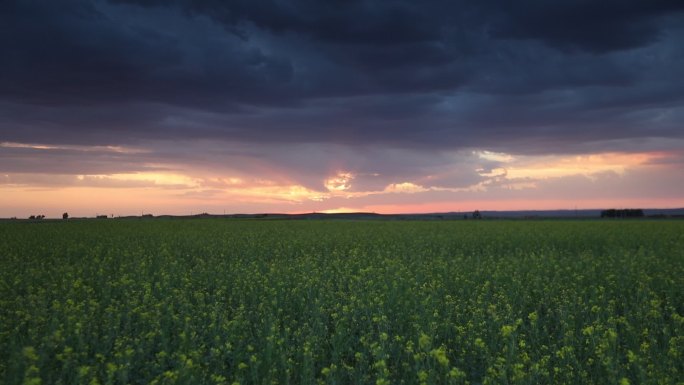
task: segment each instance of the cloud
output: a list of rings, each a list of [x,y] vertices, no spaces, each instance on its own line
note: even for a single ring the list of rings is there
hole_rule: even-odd
[[[162,170],[166,167],[155,163],[154,159],[147,151],[113,146],[65,146],[30,144],[3,142],[0,146],[0,172],[28,174],[27,173],[84,175],[126,173],[144,171],[157,171]]]
[[[0,185],[12,187],[16,188],[21,187],[32,189],[39,189],[46,190],[58,188],[80,188],[131,189],[150,188],[159,189],[186,190],[194,187],[187,177],[159,174],[130,174],[108,175],[74,175],[52,174],[33,174],[5,174],[0,180]]]
[[[385,188],[383,192],[388,193],[415,193],[424,192],[429,190],[422,186],[409,182],[403,182],[401,183],[394,183],[389,185]]]
[[[679,165],[684,141],[684,15],[682,2],[665,0],[592,2],[581,0],[561,2],[522,1],[515,4],[492,0],[477,2],[432,0],[423,2],[359,0],[340,2],[290,1],[209,1],[69,0],[39,4],[12,0],[0,3],[0,51],[0,171],[13,186],[77,186],[103,189],[118,186],[169,190],[164,193],[217,202],[230,196],[248,207],[250,196],[266,205],[319,203],[335,207],[381,207],[383,199],[415,205],[418,199],[442,201],[484,192],[498,198],[544,190],[561,180],[572,180],[584,187],[586,179],[625,178],[649,164],[667,169]],[[175,184],[162,182],[172,175],[191,178]],[[655,153],[640,164],[629,158]],[[650,180],[652,184],[673,188],[672,182]],[[604,155],[602,161],[585,157]]]
[[[349,172],[338,172],[337,174],[325,180],[324,184],[328,191],[333,192],[340,192],[351,189],[351,182],[354,178],[353,174]]]
[[[237,143],[319,143],[355,146],[368,143],[391,148],[482,148],[506,152],[581,152],[585,143],[657,137],[682,138],[680,119],[684,110],[682,4],[675,1],[612,1],[599,4],[577,0],[560,4],[526,1],[513,7],[501,2],[404,2],[359,1],[326,3],[293,0],[288,2],[212,1],[177,1],[165,2],[71,0],[34,6],[20,1],[5,2],[0,11],[5,32],[0,41],[5,59],[0,64],[0,141],[101,145],[130,144],[158,139],[181,140],[206,139]]]
[[[663,0],[646,2],[609,0],[600,3],[588,1],[572,1],[560,3],[553,3],[530,0],[507,5],[501,16],[501,21],[495,26],[495,34],[502,37],[522,39],[538,39],[553,47],[565,50],[581,50],[597,53],[640,47],[651,43],[659,38],[661,33],[660,20],[669,14],[684,11],[683,3],[673,0]]]

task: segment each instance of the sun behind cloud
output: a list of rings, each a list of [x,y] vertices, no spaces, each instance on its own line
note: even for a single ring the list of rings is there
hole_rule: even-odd
[[[331,192],[341,192],[349,190],[352,187],[350,182],[354,179],[355,175],[350,172],[338,172],[337,174],[329,178],[324,181],[324,186]]]

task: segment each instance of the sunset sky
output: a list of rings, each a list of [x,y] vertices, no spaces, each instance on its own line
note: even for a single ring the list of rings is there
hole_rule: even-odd
[[[162,214],[367,211],[383,213],[408,213],[486,210],[684,207],[684,1],[583,0],[551,1],[247,0],[152,0],[49,1],[11,0],[0,3],[0,217],[42,214],[55,218],[68,211],[71,216]]]

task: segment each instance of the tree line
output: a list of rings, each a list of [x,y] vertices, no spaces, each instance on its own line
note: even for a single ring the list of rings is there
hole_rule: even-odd
[[[601,218],[630,218],[645,217],[644,213],[642,209],[609,209],[601,211]]]

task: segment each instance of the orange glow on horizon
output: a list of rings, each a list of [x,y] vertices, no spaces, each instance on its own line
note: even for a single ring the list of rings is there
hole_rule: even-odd
[[[26,217],[30,214],[44,214],[52,218],[60,217],[62,212],[69,212],[71,216],[93,216],[97,214],[114,214],[114,216],[138,215],[142,213],[181,215],[203,212],[218,214],[230,207],[226,212],[231,213],[256,213],[267,212],[302,213],[319,212],[330,213],[353,212],[372,212],[384,214],[455,212],[468,212],[476,210],[495,211],[538,210],[560,210],[620,208],[684,208],[684,198],[670,199],[614,199],[608,198],[586,199],[571,202],[561,199],[537,199],[461,200],[392,204],[364,204],[344,206],[328,208],[320,207],[325,201],[314,201],[308,204],[300,201],[284,200],[279,192],[277,198],[270,198],[267,191],[262,197],[229,195],[206,198],[202,196],[182,196],[172,190],[164,191],[142,188],[132,189],[78,188],[66,188],[57,190],[43,190],[3,189],[0,201],[0,217],[16,216],[22,218]],[[255,203],[259,205],[247,210],[242,207]],[[300,192],[295,188],[290,194],[296,197]]]
[[[236,172],[216,175],[200,169],[194,177],[192,170],[122,173],[98,175],[0,174],[0,217],[24,217],[30,214],[43,214],[56,218],[66,211],[75,216],[88,216],[106,212],[116,215],[137,215],[141,212],[185,215],[191,212],[226,212],[237,213],[276,212],[302,213],[307,212],[354,212],[401,213],[466,212],[476,210],[520,210],[597,209],[611,207],[657,208],[684,207],[684,197],[677,196],[671,183],[672,165],[657,161],[672,154],[651,152],[634,154],[609,153],[575,156],[512,156],[501,153],[483,153],[480,158],[501,163],[501,167],[490,171],[470,170],[480,175],[470,186],[452,187],[436,178],[420,177],[390,181],[384,186],[362,191],[364,178],[376,178],[380,175],[341,171],[322,179],[320,189],[307,187],[285,173],[254,175]],[[645,173],[658,172],[668,194],[634,199],[637,193],[621,195],[622,191],[596,188],[594,193],[575,200],[561,199],[556,195],[559,190],[543,190],[557,180],[572,176],[582,176],[590,179],[588,186],[608,180],[607,189],[616,181],[627,180],[635,169]],[[534,196],[541,199],[532,199],[524,190],[534,191]],[[3,142],[3,147],[24,145]],[[25,145],[45,152],[39,145]],[[626,186],[639,186],[637,182]],[[609,179],[604,173],[612,173]]]
[[[484,211],[534,211],[557,210],[597,210],[609,208],[657,208],[668,209],[684,208],[684,199],[675,199],[659,200],[655,206],[653,200],[639,199],[616,200],[606,199],[595,199],[580,201],[576,206],[565,200],[548,199],[544,200],[527,200],[509,200],[442,202],[435,202],[397,205],[371,205],[355,207],[343,207],[317,211],[324,213],[338,213],[371,212],[381,214],[421,214],[438,213]],[[311,211],[292,211],[291,214],[299,214],[313,212]]]
[[[662,153],[641,153],[633,154],[611,153],[602,154],[581,155],[568,157],[528,157],[501,169],[503,174],[509,179],[545,179],[576,175],[592,176],[594,174],[605,172],[613,172],[622,175],[627,169],[647,163],[655,159],[662,157]]]

